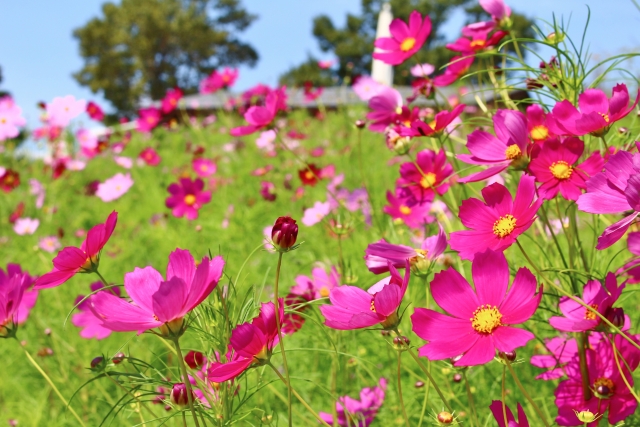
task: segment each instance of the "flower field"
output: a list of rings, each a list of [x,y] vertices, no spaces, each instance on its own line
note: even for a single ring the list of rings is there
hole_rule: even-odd
[[[409,97],[364,75],[351,86],[363,104],[293,109],[287,105],[288,90],[258,85],[214,112],[192,109],[180,88],[170,90],[159,104],[142,108],[133,123],[113,125],[106,134],[96,135],[85,122],[99,123],[105,118],[101,106],[66,95],[44,104],[41,126],[30,134],[48,154],[33,159],[16,148],[25,123],[19,106],[9,96],[0,99],[0,338],[4,371],[0,385],[0,421],[15,426],[137,425],[216,426],[248,425],[403,426],[462,425],[475,427],[640,425],[635,381],[640,363],[636,286],[639,281],[640,230],[635,222],[640,210],[640,168],[637,83],[614,73],[625,56],[591,68],[559,27],[532,40],[519,40],[510,34],[510,9],[500,1],[479,1],[493,19],[463,27],[460,39],[447,46],[456,55],[443,70],[421,63],[412,68],[414,93]],[[376,39],[374,58],[394,66],[411,60],[431,33],[431,20],[415,10],[406,21],[393,20],[389,37]],[[239,72],[224,68],[201,81],[200,92],[206,95],[231,88]],[[556,52],[537,67],[526,66],[521,52],[537,44]],[[318,100],[324,89],[307,85],[300,89],[309,104]],[[525,100],[512,96],[515,89],[527,90]]]

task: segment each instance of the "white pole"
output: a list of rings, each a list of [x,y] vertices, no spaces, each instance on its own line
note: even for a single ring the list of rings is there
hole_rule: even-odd
[[[393,80],[393,67],[379,60],[372,60],[372,69],[371,74],[373,79],[380,83],[384,84],[388,86],[392,86]],[[382,37],[390,37],[389,25],[391,24],[393,17],[390,4],[388,3],[384,3],[380,12],[379,15],[376,34],[376,39]],[[374,51],[381,51],[377,47]]]

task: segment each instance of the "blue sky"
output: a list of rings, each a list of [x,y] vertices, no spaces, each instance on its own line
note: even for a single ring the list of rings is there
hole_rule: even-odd
[[[38,101],[50,101],[53,97],[71,94],[80,98],[95,100],[105,105],[101,98],[76,83],[70,75],[82,67],[77,43],[72,37],[73,29],[81,26],[93,17],[99,16],[103,0],[3,0],[0,14],[0,63],[5,78],[0,88],[11,91],[24,112],[31,126],[37,125],[38,111],[35,105]],[[236,89],[243,90],[259,82],[274,84],[280,73],[305,60],[309,54],[325,59],[312,35],[312,19],[319,14],[329,14],[337,25],[342,25],[347,12],[356,13],[360,10],[360,0],[242,0],[245,7],[260,18],[241,36],[256,48],[260,55],[260,61],[254,69],[243,68]],[[587,4],[591,8],[592,16],[587,38],[591,52],[601,57],[623,52],[640,51],[640,34],[636,31],[640,23],[640,13],[630,0],[506,0],[513,9],[533,17],[551,21],[553,13],[571,23],[569,33],[578,40],[587,17]],[[458,34],[463,18],[461,13],[452,18],[444,30],[451,39]]]

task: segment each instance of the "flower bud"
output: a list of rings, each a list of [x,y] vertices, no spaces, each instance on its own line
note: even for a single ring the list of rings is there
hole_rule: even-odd
[[[126,357],[125,353],[119,352],[112,358],[112,362],[115,364],[120,364]]]
[[[398,336],[393,339],[393,345],[396,350],[402,351],[407,350],[410,344],[410,340],[405,336]]]
[[[458,383],[461,382],[462,378],[462,375],[458,373],[455,373],[453,377],[453,381],[454,383]]]
[[[515,350],[514,351],[508,352],[499,352],[498,355],[501,359],[506,360],[510,362],[514,362],[516,360],[517,356]]]
[[[185,363],[192,369],[198,369],[203,365],[204,361],[204,357],[203,353],[196,351],[189,351],[185,357],[184,358]]]
[[[597,420],[598,416],[587,410],[578,412],[574,410],[575,413],[579,421],[583,422],[584,423],[589,423],[594,421]]]
[[[609,320],[616,328],[620,329],[624,326],[625,322],[625,316],[623,308],[619,307],[614,308],[612,307],[607,310],[606,315],[607,320]]]
[[[359,129],[361,129],[365,127],[366,123],[364,120],[356,120],[355,122],[355,126]]]
[[[417,381],[414,386],[416,387],[414,388],[420,388],[424,387],[425,383],[421,381]]]
[[[295,220],[287,216],[277,218],[273,227],[271,236],[274,246],[278,251],[285,252],[291,249],[295,245],[298,233],[298,227]]]
[[[452,414],[446,411],[443,411],[437,414],[437,421],[441,424],[452,424],[454,419]]]
[[[170,401],[175,405],[179,407],[184,407],[188,405],[189,401],[186,385],[183,383],[175,383],[172,388],[170,395]],[[192,400],[195,398],[192,392]]]
[[[99,369],[104,363],[104,357],[102,356],[98,356],[91,360],[90,365],[91,369]]]

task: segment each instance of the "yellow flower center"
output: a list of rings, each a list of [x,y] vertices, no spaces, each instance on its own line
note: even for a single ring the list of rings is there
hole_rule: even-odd
[[[549,168],[554,177],[558,179],[563,180],[567,179],[571,177],[573,168],[565,161],[558,161],[553,163]]]
[[[601,117],[602,116],[606,123],[609,123],[610,121],[609,115],[604,113],[600,113]]]
[[[372,299],[370,303],[370,310],[375,313],[376,312],[375,305],[375,301],[372,297]]]
[[[590,320],[594,320],[597,318],[597,314],[594,312],[596,311],[586,310],[585,315],[585,319]],[[598,307],[598,305],[596,304],[591,304],[590,307],[597,311]]]
[[[399,106],[397,108],[396,106],[395,113],[398,115],[402,114],[402,108],[403,107]]]
[[[192,206],[196,201],[196,197],[192,194],[187,194],[184,198],[184,203],[190,206]]]
[[[6,124],[7,123],[7,119],[4,117],[3,116],[0,120],[1,125],[2,124]]]
[[[84,264],[80,267],[81,270],[92,271],[92,266],[98,264],[98,256],[97,254],[92,257],[87,257]]]
[[[518,145],[514,144],[512,144],[507,147],[505,151],[505,157],[510,160],[512,160],[516,159],[520,157],[522,153],[521,150]]]
[[[512,214],[508,214],[500,217],[494,224],[493,227],[493,232],[497,237],[503,238],[507,236],[512,233],[515,228],[516,224],[516,218],[511,215]]]
[[[436,176],[433,172],[429,172],[424,175],[420,181],[420,184],[423,188],[427,189],[428,188],[432,188],[436,181]]]
[[[416,42],[415,38],[411,37],[404,39],[400,45],[400,50],[404,52],[406,52],[414,48]]]
[[[604,398],[604,399],[612,397],[615,391],[615,383],[611,379],[604,377],[600,377],[594,382],[593,387],[595,393],[598,398]]]
[[[484,40],[473,40],[472,42],[471,40],[470,47],[473,49],[480,49],[485,47],[486,41]]]
[[[548,137],[549,133],[548,128],[542,125],[537,125],[532,128],[530,132],[530,135],[533,140],[538,141],[544,140]]]
[[[478,332],[486,334],[490,334],[497,328],[502,325],[501,321],[502,315],[499,311],[496,306],[491,307],[490,305],[482,305],[473,312],[473,317],[470,319],[472,323],[472,327]]]
[[[314,179],[314,173],[309,170],[307,170],[304,175],[307,180],[311,180]]]
[[[322,297],[328,297],[330,293],[329,289],[325,286],[323,286],[320,290],[319,292]]]
[[[403,215],[407,215],[411,214],[412,210],[408,206],[404,205],[401,205],[399,209],[400,211]]]

